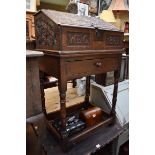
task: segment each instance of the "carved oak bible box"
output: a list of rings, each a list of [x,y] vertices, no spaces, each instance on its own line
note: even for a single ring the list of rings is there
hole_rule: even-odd
[[[36,48],[39,49],[44,50],[48,50],[52,51],[53,50],[57,50],[61,51],[64,50],[68,51],[75,50],[94,50],[115,49],[120,49],[122,45],[122,43],[123,33],[119,32],[121,31],[111,24],[107,23],[102,20],[93,17],[81,16],[76,15],[57,11],[49,10],[45,10],[43,9],[35,15],[36,37]]]
[[[58,86],[60,97],[60,110],[53,112],[47,114],[45,104],[44,94],[42,90],[42,98],[43,110],[46,117],[47,125],[49,129],[62,145],[63,149],[66,150],[72,146],[75,145],[102,127],[106,126],[114,122],[115,114],[115,109],[117,97],[117,93],[118,81],[120,70],[122,49],[123,33],[118,29],[114,26],[102,20],[93,17],[79,16],[75,14],[66,13],[57,11],[47,10],[42,10],[35,14],[36,46],[36,50],[44,52],[44,57],[39,61],[40,66],[40,70],[58,79]],[[90,90],[90,75],[95,75],[105,73],[109,71],[114,71],[114,77],[115,81],[114,88],[112,105],[111,112],[108,114],[102,111],[102,119],[97,124],[91,125],[84,128],[85,125],[80,121],[67,126],[69,118],[73,112],[77,112],[77,117],[83,109],[88,109],[91,107],[89,102]],[[67,81],[83,77],[86,76],[86,92],[84,102],[68,107],[66,105],[66,101]],[[56,124],[54,126],[54,120],[59,118],[60,122],[60,126]],[[75,127],[77,132],[76,133],[71,130]],[[68,133],[74,133],[71,135]],[[80,127],[77,128],[78,124]]]

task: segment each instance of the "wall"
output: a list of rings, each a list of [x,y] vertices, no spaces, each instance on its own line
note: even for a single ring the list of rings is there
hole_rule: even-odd
[[[41,1],[40,6],[37,7],[37,10],[44,9],[48,9],[60,11],[66,11],[66,6],[62,5],[52,4],[48,3],[44,3],[42,2]]]
[[[119,11],[119,18],[120,20],[117,19],[117,12],[114,12],[114,16],[115,16],[117,22],[113,24],[115,25],[115,26],[124,31],[124,26],[125,22],[129,22],[129,12],[127,11]]]

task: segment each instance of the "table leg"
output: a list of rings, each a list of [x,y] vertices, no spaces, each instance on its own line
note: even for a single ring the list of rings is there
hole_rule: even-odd
[[[111,143],[111,150],[110,148],[111,152],[110,154],[113,155],[117,155],[117,149],[118,141],[118,137],[114,139]]]
[[[115,116],[115,110],[117,99],[117,98],[118,84],[120,72],[120,70],[116,70],[118,71],[114,71],[114,86],[113,95],[112,104],[111,115],[114,116]]]
[[[42,107],[43,112],[45,116],[47,116],[45,103],[45,99],[44,86],[44,74],[41,70],[39,73],[40,79],[40,85],[41,93]]]
[[[85,100],[85,104],[87,108],[89,104],[90,88],[90,76],[87,76],[86,79],[86,87]]]
[[[60,98],[60,112],[61,120],[62,128],[65,132],[66,130],[66,97],[67,85],[67,81],[64,81],[58,80],[58,86]]]

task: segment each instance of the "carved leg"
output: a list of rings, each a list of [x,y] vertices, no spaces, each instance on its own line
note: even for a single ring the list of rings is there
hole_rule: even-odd
[[[60,98],[60,110],[61,122],[63,131],[66,131],[66,95],[67,85],[67,81],[63,81],[59,80],[58,83],[59,92]]]
[[[114,71],[114,86],[113,95],[112,104],[111,115],[114,116],[115,116],[115,110],[117,99],[117,98],[118,84],[120,71],[118,70],[116,71]]]
[[[86,109],[88,107],[89,103],[90,89],[90,76],[87,76],[86,79],[86,88],[85,97],[85,101]]]
[[[60,92],[60,107],[61,111],[59,112],[61,112],[62,126],[65,130],[66,124],[66,92]]]

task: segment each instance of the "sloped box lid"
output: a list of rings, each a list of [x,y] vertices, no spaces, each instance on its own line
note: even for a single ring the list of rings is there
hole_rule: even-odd
[[[44,14],[55,23],[58,25],[65,26],[77,27],[88,28],[94,28],[92,29],[97,28],[103,30],[113,31],[124,32],[122,31],[113,25],[109,23],[105,22],[105,21],[95,17],[84,16],[80,16],[76,14],[69,13],[63,12],[53,10],[49,10],[43,9],[39,11],[35,14],[35,16],[40,13],[42,12]]]
[[[122,82],[119,82],[118,86],[118,90],[116,106],[116,116],[118,120],[122,127],[129,123],[129,82],[130,81],[126,80]],[[102,108],[103,109],[107,112],[110,113],[111,107],[112,107],[112,103],[113,91],[114,85],[111,85],[104,87],[98,84],[94,83],[92,83],[91,86],[91,94],[90,99],[92,104]]]

